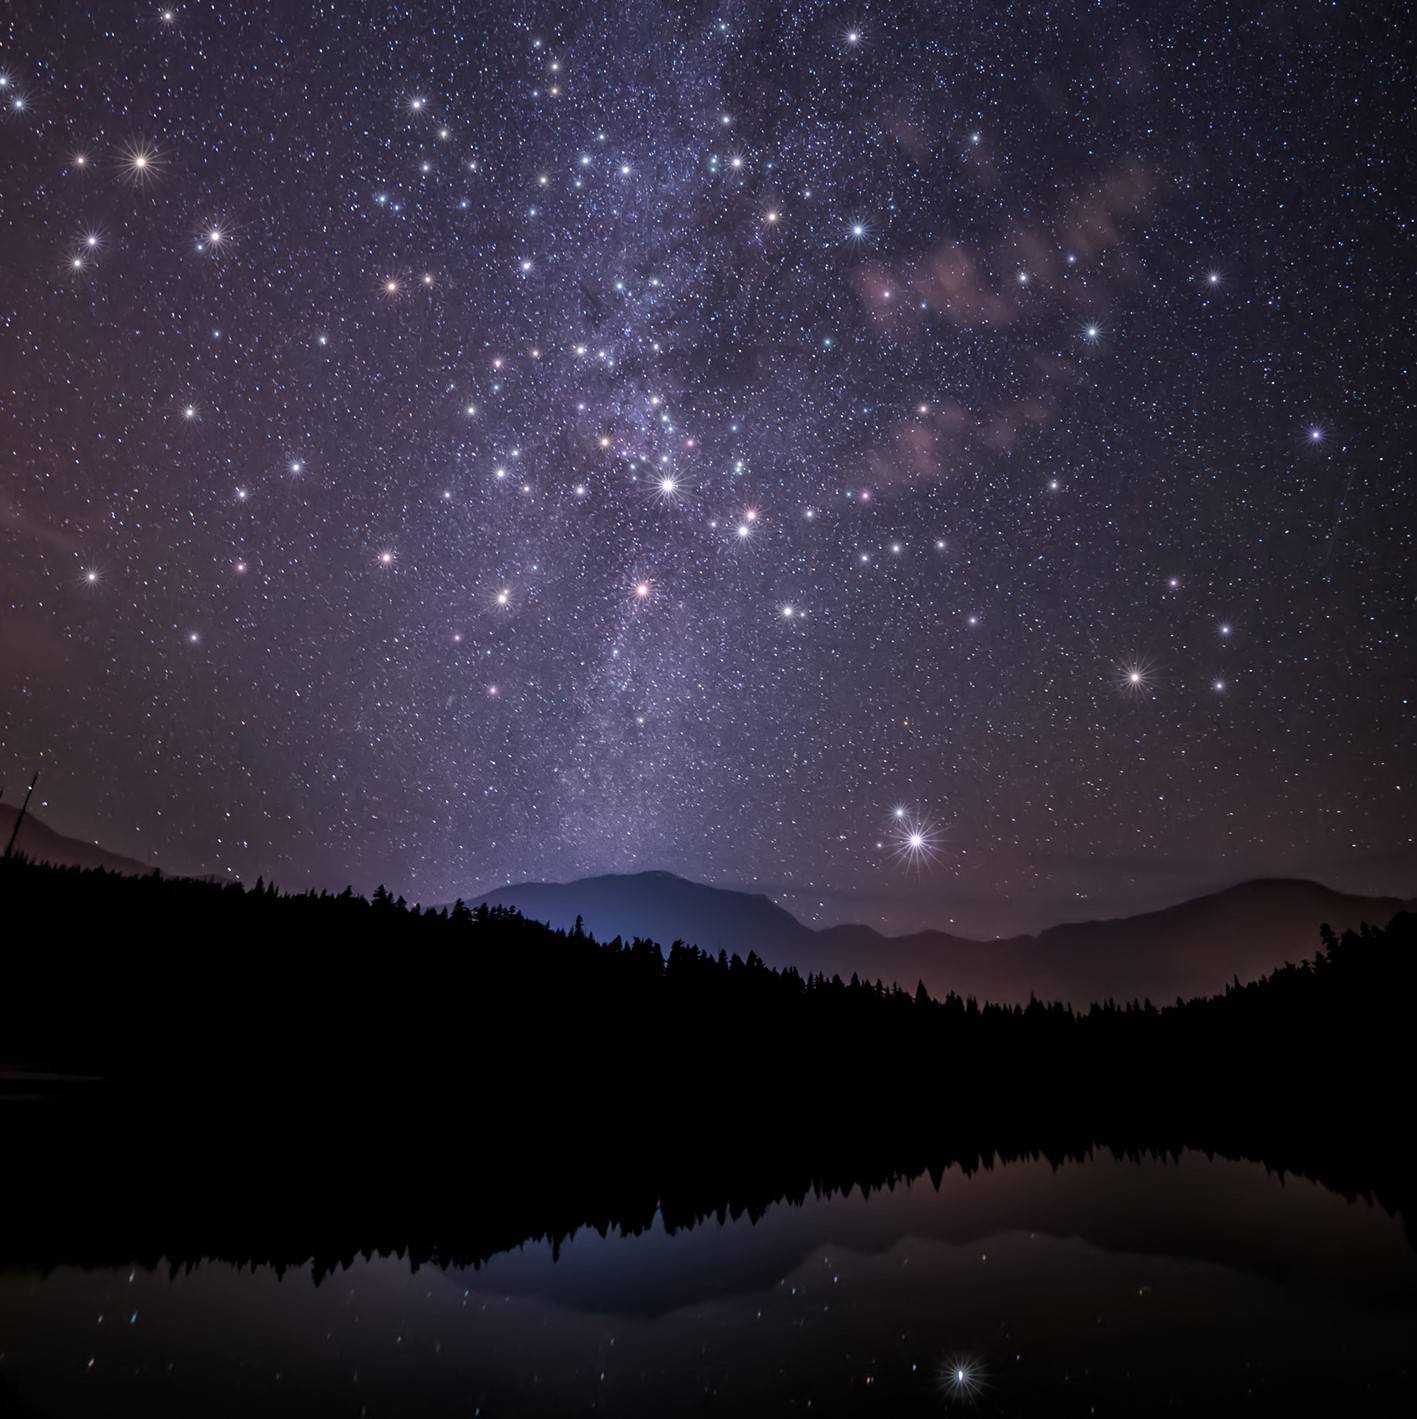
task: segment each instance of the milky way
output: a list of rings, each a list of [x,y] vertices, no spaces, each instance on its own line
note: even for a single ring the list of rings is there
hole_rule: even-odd
[[[1409,886],[1413,867],[1411,209],[1403,194],[1405,41],[1329,6],[449,6],[12,6],[0,30],[0,535],[0,777],[13,786],[36,765],[53,825],[176,870],[400,891],[435,902],[511,879],[654,867],[772,891],[803,917],[995,929],[1155,903],[1258,872],[1310,874],[1365,891]]]

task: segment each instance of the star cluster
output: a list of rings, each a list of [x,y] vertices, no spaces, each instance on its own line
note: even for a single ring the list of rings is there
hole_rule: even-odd
[[[39,763],[56,824],[177,870],[365,887],[382,880],[427,901],[512,879],[653,867],[770,890],[804,918],[996,930],[1153,903],[1255,872],[1310,873],[1359,890],[1394,890],[1413,868],[1410,210],[1402,198],[1401,54],[1331,6],[1244,17],[1230,7],[698,5],[385,6],[351,4],[17,7],[1,24],[0,298],[0,768],[8,781]]]

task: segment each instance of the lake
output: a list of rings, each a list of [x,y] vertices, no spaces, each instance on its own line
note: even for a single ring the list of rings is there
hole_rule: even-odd
[[[0,1272],[0,1412],[7,1416],[298,1415],[782,1414],[933,1415],[967,1406],[980,1415],[1399,1413],[1417,1403],[1417,1255],[1401,1218],[1308,1181],[1198,1154],[1130,1160],[1102,1152],[1055,1168],[1041,1159],[927,1176],[882,1192],[814,1197],[669,1233],[660,1220],[637,1236],[582,1230],[553,1253],[544,1241],[499,1253],[478,1268],[412,1267],[398,1256],[374,1256],[317,1278],[309,1265],[277,1272],[212,1260],[178,1270],[135,1266]]]

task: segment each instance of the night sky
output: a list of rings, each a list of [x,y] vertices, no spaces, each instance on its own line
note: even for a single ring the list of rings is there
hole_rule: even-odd
[[[803,918],[992,931],[1158,904],[1254,874],[1310,875],[1356,891],[1411,891],[1414,874],[1413,237],[1409,46],[1394,11],[1335,5],[745,5],[33,4],[0,19],[0,777],[12,802],[35,767],[50,824],[170,869],[447,899],[510,880],[656,867],[772,892]]]

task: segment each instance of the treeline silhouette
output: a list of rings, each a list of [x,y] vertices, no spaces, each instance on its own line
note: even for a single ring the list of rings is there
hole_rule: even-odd
[[[1325,928],[1316,955],[1218,996],[1170,1004],[1104,1001],[1079,1011],[1059,1003],[996,1005],[861,980],[770,969],[755,956],[713,955],[677,940],[665,950],[648,939],[600,943],[580,929],[558,932],[500,907],[419,909],[380,889],[367,901],[352,892],[285,894],[275,888],[57,867],[11,859],[0,865],[0,910],[10,945],[0,1050],[9,1061],[121,1078],[212,1071],[246,1080],[308,1064],[323,1081],[370,1067],[378,1074],[466,1072],[466,1061],[504,1046],[520,1057],[541,1048],[594,1075],[604,1060],[653,1052],[660,1068],[741,1072],[736,1061],[781,1059],[793,1084],[827,1073],[851,1080],[911,1061],[952,1091],[966,1082],[940,1068],[968,1060],[973,1088],[1016,1074],[1021,1059],[1075,1067],[1131,1062],[1126,1073],[1181,1060],[1190,1075],[1217,1059],[1258,1064],[1286,1055],[1299,1072],[1318,1049],[1332,1054],[1326,1069],[1367,1071],[1389,1056],[1396,1040],[1387,1027],[1407,1020],[1414,971],[1413,916],[1337,939]],[[587,1057],[565,1060],[566,1046],[583,1047]]]
[[[1003,1006],[765,967],[759,960],[553,930],[504,909],[414,909],[381,889],[373,898],[49,867],[14,859],[0,863],[0,927],[5,935],[0,1061],[35,1106],[6,1110],[30,1205],[26,1247],[98,1257],[116,1226],[127,1256],[219,1254],[276,1263],[376,1249],[468,1262],[531,1236],[561,1237],[583,1225],[642,1227],[658,1208],[683,1219],[959,1165],[986,1167],[994,1156],[1079,1156],[1098,1144],[1130,1152],[1174,1152],[1187,1147],[1260,1160],[1412,1213],[1413,1175],[1399,1121],[1407,1109],[1417,916],[1319,941],[1315,955],[1220,996],[1159,1006],[1148,1002]],[[142,1164],[95,1200],[92,1177],[116,1155]],[[67,1086],[51,1074],[103,1081]]]

